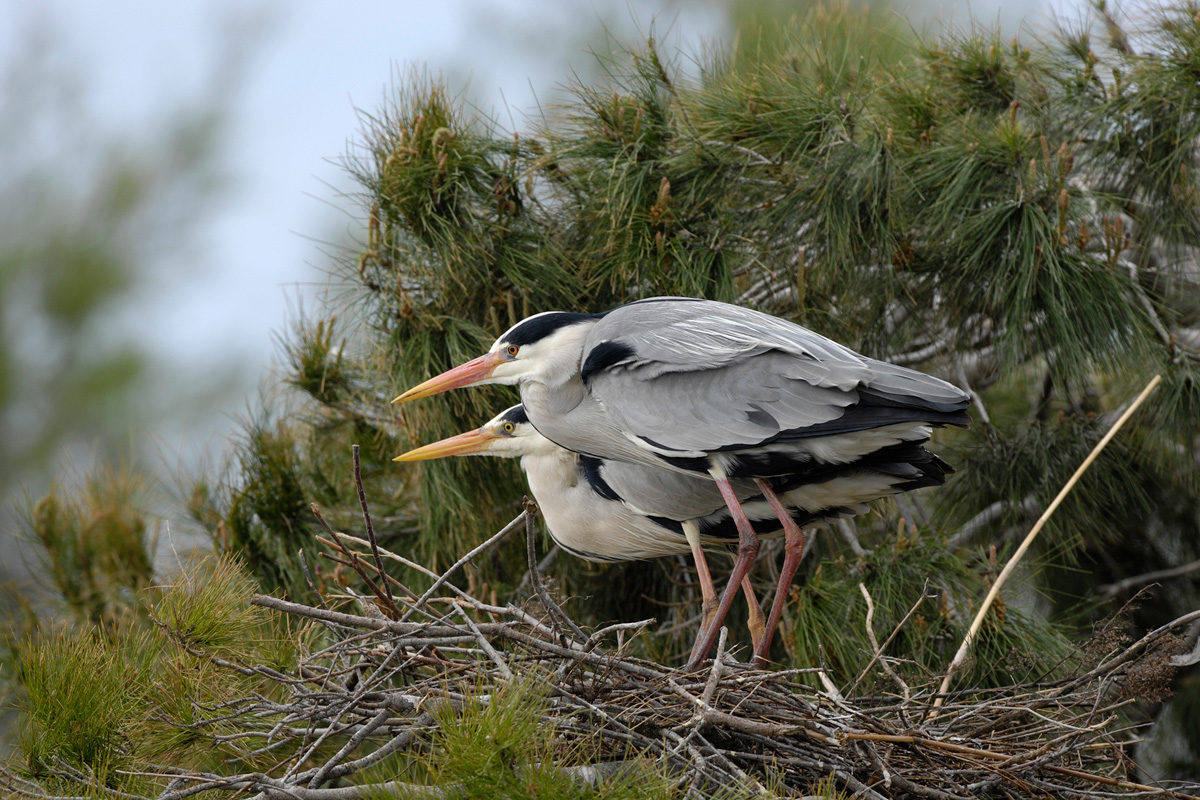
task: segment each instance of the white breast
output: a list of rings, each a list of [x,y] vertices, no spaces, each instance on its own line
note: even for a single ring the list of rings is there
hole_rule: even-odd
[[[521,462],[533,494],[545,519],[552,537],[561,547],[576,556],[593,561],[639,560],[690,552],[685,536],[634,512],[619,501],[609,500],[596,494],[585,480],[581,480],[576,469],[576,455],[567,450],[553,455],[525,456]]]

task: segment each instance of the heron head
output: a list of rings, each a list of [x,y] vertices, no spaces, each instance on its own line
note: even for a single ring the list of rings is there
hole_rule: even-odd
[[[424,382],[398,396],[393,402],[402,402],[426,397],[456,388],[492,384],[514,385],[529,380],[552,380],[557,376],[578,374],[586,332],[602,315],[561,312],[545,312],[527,318],[511,328],[495,341],[487,353]]]
[[[478,429],[452,437],[415,449],[393,459],[402,462],[423,460],[462,455],[486,455],[500,457],[518,457],[541,454],[560,448],[538,433],[529,420],[522,405],[516,405],[501,413]]]

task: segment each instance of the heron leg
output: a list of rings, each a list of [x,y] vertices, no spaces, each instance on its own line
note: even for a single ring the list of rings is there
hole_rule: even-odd
[[[718,606],[718,598],[700,541],[699,527],[695,521],[685,521],[682,526],[690,546],[702,592],[702,618],[689,659],[695,658],[704,634],[708,630]],[[742,581],[741,586],[749,607],[749,618],[748,622],[753,644],[756,650],[765,630],[766,618],[763,614],[750,578],[748,574]]]
[[[730,511],[739,535],[738,556],[728,583],[722,595],[715,614],[708,628],[700,633],[698,647],[694,648],[687,666],[688,671],[697,669],[716,643],[720,629],[734,598],[747,575],[758,551],[758,539],[723,470],[714,464],[710,471]]]
[[[683,529],[691,550],[702,594],[702,614],[701,621],[693,647],[688,662],[695,658],[696,650],[709,626],[718,606],[718,598],[704,552],[701,546],[699,526],[697,522],[693,520],[683,522]]]
[[[806,541],[806,536],[783,505],[766,480],[758,479],[757,484],[766,499],[778,516],[785,532],[785,558],[780,571],[779,579],[770,614],[766,624],[765,634],[757,643],[752,664],[760,668],[766,663],[771,643],[776,629],[793,579],[803,554]]]
[[[762,612],[761,606],[756,596],[750,576],[747,574],[743,579],[741,584],[744,595],[747,601],[749,613],[748,626],[755,652],[757,652],[765,630],[767,619]]]

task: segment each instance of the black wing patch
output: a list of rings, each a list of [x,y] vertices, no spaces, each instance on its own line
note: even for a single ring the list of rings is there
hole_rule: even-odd
[[[581,378],[586,383],[591,375],[623,361],[633,358],[636,354],[634,349],[627,344],[616,340],[608,340],[597,345],[588,352],[581,369]]]
[[[701,535],[706,538],[725,540],[731,544],[736,543],[739,535],[735,524],[729,515],[711,515],[700,522]],[[802,528],[822,519],[852,516],[852,509],[836,507],[812,512],[796,509],[790,509],[790,514],[798,527]],[[752,527],[759,536],[779,532],[782,526],[778,519],[770,517],[751,520]]]
[[[579,464],[588,483],[596,494],[608,500],[621,502],[623,499],[602,476],[601,471],[603,460],[591,456],[579,455]]]
[[[664,517],[654,516],[647,517],[654,523],[679,535],[684,536],[683,526],[681,522]]]

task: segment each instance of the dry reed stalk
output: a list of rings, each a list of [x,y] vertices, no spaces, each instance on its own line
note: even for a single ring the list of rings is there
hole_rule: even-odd
[[[964,661],[974,638],[978,632],[987,613],[1002,587],[1041,530],[1082,476],[1112,439],[1161,381],[1161,375],[1155,375],[1125,411],[1113,424],[1073,474],[1033,526],[991,587],[953,659],[950,663],[935,698],[931,718],[936,717],[937,709],[941,707],[952,680]]]

